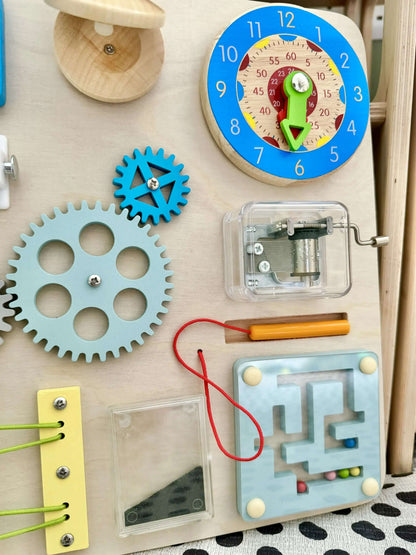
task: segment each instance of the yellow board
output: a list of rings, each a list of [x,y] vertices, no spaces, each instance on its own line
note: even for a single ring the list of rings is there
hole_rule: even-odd
[[[46,422],[62,421],[64,425],[60,429],[64,437],[60,440],[40,446],[44,505],[50,506],[68,502],[68,507],[61,512],[69,515],[69,519],[57,525],[51,526],[45,529],[47,551],[48,555],[84,549],[89,546],[85,481],[80,392],[80,387],[68,387],[64,388],[40,390],[38,394],[38,407],[39,423]],[[57,469],[64,466],[68,468],[70,472],[66,478],[58,478]],[[60,398],[66,400],[66,406],[61,409],[55,408],[54,401]],[[40,440],[51,435],[50,430],[40,429]],[[52,514],[45,514],[45,521],[51,520],[62,515]],[[70,542],[73,537],[73,544],[65,546],[65,541]]]

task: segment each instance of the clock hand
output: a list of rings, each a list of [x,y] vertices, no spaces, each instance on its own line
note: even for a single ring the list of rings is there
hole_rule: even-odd
[[[287,98],[287,103],[284,115],[286,117],[280,121],[280,126],[291,151],[295,151],[299,149],[311,129],[311,125],[306,119],[307,101],[312,92],[313,88],[311,80],[305,73],[298,71],[294,71],[287,76],[283,83],[283,90]],[[293,134],[293,129],[301,130],[296,137]]]

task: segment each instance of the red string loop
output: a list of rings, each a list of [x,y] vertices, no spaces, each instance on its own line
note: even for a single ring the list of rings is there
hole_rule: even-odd
[[[207,403],[207,410],[210,423],[216,442],[220,450],[228,457],[236,461],[245,462],[254,460],[260,456],[263,450],[264,444],[264,437],[260,425],[251,413],[238,403],[219,386],[214,382],[208,378],[207,369],[205,360],[202,349],[198,349],[198,355],[202,369],[202,373],[200,373],[187,364],[179,354],[177,345],[180,334],[188,327],[194,324],[203,322],[215,324],[222,327],[245,333],[250,333],[249,330],[233,326],[212,319],[203,318],[192,320],[182,325],[175,335],[173,342],[173,349],[176,357],[183,367],[204,381],[204,390]],[[258,432],[260,441],[258,450],[253,457],[245,458],[238,457],[228,452],[222,444],[213,418],[209,386],[213,387],[221,394],[235,407],[248,416],[255,426]]]

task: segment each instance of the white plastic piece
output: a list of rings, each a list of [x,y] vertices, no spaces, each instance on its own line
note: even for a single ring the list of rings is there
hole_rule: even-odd
[[[251,366],[244,371],[243,375],[243,379],[246,384],[251,386],[255,386],[259,384],[261,382],[262,378],[262,373],[257,367]]]
[[[362,486],[362,490],[365,495],[369,497],[372,497],[378,494],[380,488],[379,484],[375,478],[368,478],[363,481]]]
[[[97,34],[98,34],[102,36],[110,36],[113,34],[114,30],[114,26],[111,24],[104,23],[98,22],[94,22],[94,28]]]
[[[247,510],[247,514],[252,518],[255,519],[262,517],[264,514],[266,509],[265,504],[263,500],[259,498],[254,498],[248,502],[246,510]]]
[[[9,183],[9,179],[6,173],[2,169],[3,165],[8,159],[8,144],[7,137],[3,135],[0,135],[0,209],[8,209],[10,206]]]

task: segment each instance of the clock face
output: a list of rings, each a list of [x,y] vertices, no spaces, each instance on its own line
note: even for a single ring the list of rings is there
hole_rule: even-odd
[[[202,104],[208,124],[218,143],[228,157],[245,172],[263,181],[278,184],[289,181],[315,178],[335,170],[349,159],[358,147],[367,128],[369,112],[369,95],[365,74],[356,54],[346,39],[329,23],[307,10],[285,5],[273,5],[252,10],[232,22],[215,43],[202,84]]]

